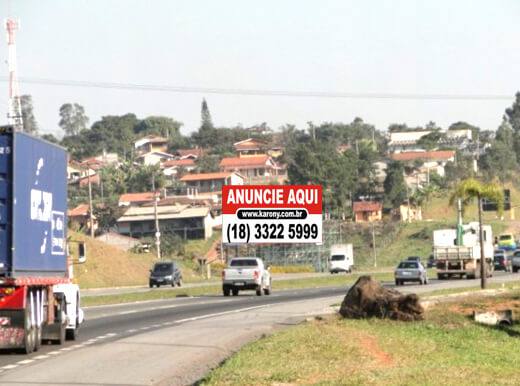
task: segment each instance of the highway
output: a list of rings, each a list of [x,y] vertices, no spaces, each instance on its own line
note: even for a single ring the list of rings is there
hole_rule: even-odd
[[[97,385],[104,384],[184,384],[192,383],[245,343],[288,323],[296,323],[310,315],[325,312],[330,304],[340,302],[347,290],[347,286],[341,287],[279,291],[270,296],[258,297],[251,292],[235,297],[209,296],[180,298],[116,305],[85,308],[86,318],[77,341],[67,342],[64,346],[44,345],[38,352],[28,355],[5,350],[0,356],[0,384],[28,384],[32,385],[65,384]],[[472,287],[478,285],[478,280],[432,280],[428,286],[408,285],[397,287],[400,291],[418,293],[440,289],[460,287]],[[520,279],[520,275],[496,273],[489,283],[516,281]],[[390,282],[387,286],[394,287]]]

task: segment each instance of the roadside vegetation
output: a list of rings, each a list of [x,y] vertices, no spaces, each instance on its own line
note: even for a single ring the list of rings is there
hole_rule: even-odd
[[[461,302],[440,304],[427,311],[425,321],[409,323],[375,319],[363,320],[344,320],[335,315],[310,321],[247,345],[204,379],[201,385],[268,385],[279,384],[294,385],[317,384],[358,384],[381,385],[407,384],[436,385],[440,383],[449,385],[520,384],[520,374],[517,367],[520,362],[520,353],[517,349],[520,332],[520,324],[516,323],[511,328],[499,328],[477,325],[471,319],[472,310],[499,309],[510,308],[517,316],[520,311],[520,289],[509,293],[484,299],[478,296],[467,297]],[[290,362],[279,358],[291,358]]]

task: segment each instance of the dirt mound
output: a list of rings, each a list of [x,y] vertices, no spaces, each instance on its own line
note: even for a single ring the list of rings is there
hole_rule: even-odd
[[[357,319],[374,317],[405,321],[423,320],[424,309],[420,304],[418,296],[414,294],[404,295],[397,291],[392,289],[382,287],[380,283],[369,276],[361,276],[349,290],[346,295],[341,305],[339,312],[344,318],[352,318]]]

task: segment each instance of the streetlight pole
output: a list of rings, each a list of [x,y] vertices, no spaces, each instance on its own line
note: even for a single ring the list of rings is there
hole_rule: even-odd
[[[154,207],[155,229],[155,234],[156,242],[155,240],[156,247],[157,259],[161,259],[160,238],[161,237],[159,225],[158,210],[158,203],[159,197],[155,188],[155,175],[152,175],[152,185],[154,200]]]
[[[90,235],[93,239],[95,235],[94,230],[93,209],[92,194],[92,188],[90,170],[89,164],[87,163],[88,186],[89,202],[89,215],[90,231]]]
[[[374,267],[377,268],[377,257],[375,241],[375,233],[374,224],[372,221],[372,241],[373,251],[374,263]]]

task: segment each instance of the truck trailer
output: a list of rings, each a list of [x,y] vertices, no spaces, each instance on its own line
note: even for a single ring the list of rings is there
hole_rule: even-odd
[[[458,241],[457,229],[444,229],[433,231],[433,254],[438,278],[443,279],[451,277],[465,277],[469,279],[480,277],[481,268],[480,270],[481,258],[479,236],[479,222],[472,222],[465,225],[461,225]],[[491,276],[494,268],[493,261],[494,249],[491,225],[483,225],[483,237],[484,253],[487,276]]]
[[[75,339],[83,317],[80,305],[79,287],[72,282],[72,262],[68,255],[67,230],[67,173],[67,153],[63,148],[27,134],[13,131],[10,126],[0,127],[0,349],[19,349],[28,354],[37,350],[44,340],[62,344],[66,338]],[[84,246],[80,244],[80,255],[84,255]]]

